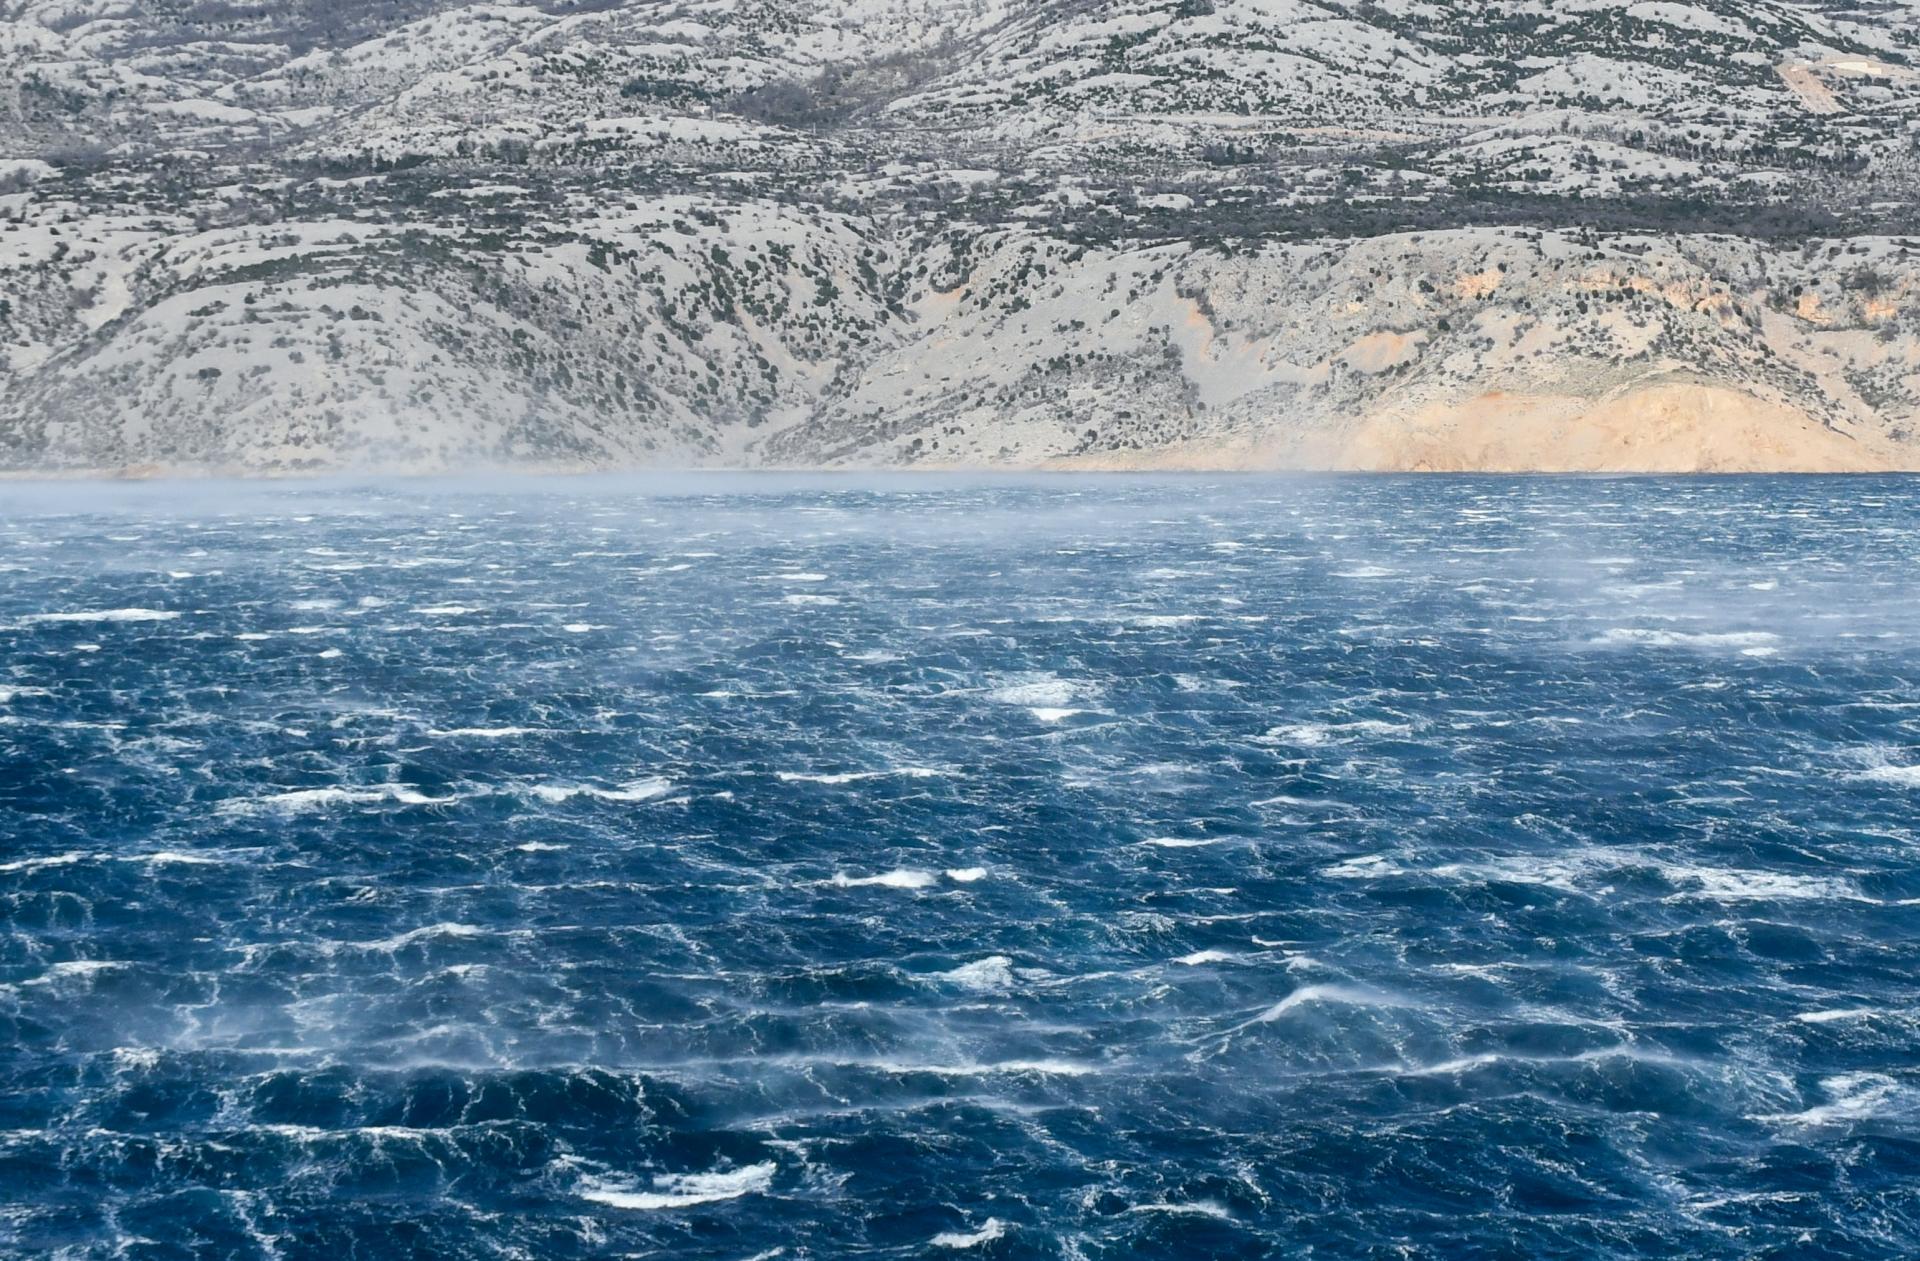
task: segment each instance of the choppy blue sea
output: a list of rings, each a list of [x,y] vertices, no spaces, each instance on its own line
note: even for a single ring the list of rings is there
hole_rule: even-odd
[[[0,489],[0,1247],[6,1258],[1333,1258],[1885,1258],[1920,1253],[1920,481],[1896,479],[684,480]]]

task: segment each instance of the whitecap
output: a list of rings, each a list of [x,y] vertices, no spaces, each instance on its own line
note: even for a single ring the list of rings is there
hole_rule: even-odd
[[[1182,1202],[1157,1202],[1130,1206],[1126,1211],[1130,1213],[1157,1213],[1194,1216],[1204,1216],[1221,1220],[1231,1220],[1231,1212],[1224,1206],[1209,1200]]]
[[[415,607],[413,611],[424,616],[449,617],[470,615],[483,611],[476,607],[452,604]]]
[[[842,1061],[840,1066],[866,1069],[898,1075],[927,1075],[973,1077],[1005,1075],[1025,1075],[1079,1077],[1097,1074],[1099,1070],[1095,1065],[1052,1059],[1012,1060],[983,1063],[934,1064],[886,1061]]]
[[[1186,966],[1202,966],[1207,964],[1231,961],[1235,956],[1223,951],[1209,949],[1194,952],[1174,960],[1175,963]]]
[[[71,978],[88,978],[119,969],[127,965],[118,961],[86,960],[75,960],[56,963],[50,966],[44,975],[26,984],[46,984]]]
[[[427,733],[434,738],[456,738],[503,739],[535,734],[541,729],[517,726],[502,726],[500,727],[465,727],[446,729],[432,729]]]
[[[1305,747],[1317,747],[1354,737],[1375,736],[1410,736],[1412,729],[1410,725],[1369,719],[1340,723],[1305,723],[1273,728],[1266,733],[1265,740]]]
[[[947,772],[935,769],[918,767],[901,767],[875,771],[830,773],[776,772],[776,777],[783,782],[802,782],[826,785],[842,785],[850,783],[893,777],[920,778],[932,778],[944,776]]]
[[[1814,1127],[1874,1118],[1889,1111],[1905,1093],[1894,1078],[1879,1073],[1861,1072],[1844,1074],[1823,1079],[1820,1085],[1831,1101],[1793,1114],[1770,1114],[1758,1119],[1801,1127]]]
[[[827,595],[794,593],[782,597],[782,602],[789,605],[822,606],[829,606],[838,605],[841,601],[836,597]]]
[[[1171,677],[1180,691],[1192,693],[1210,693],[1231,692],[1242,688],[1244,684],[1233,680],[1203,677],[1189,674],[1177,674]]]
[[[846,888],[865,887],[883,887],[901,889],[921,889],[930,887],[937,883],[937,878],[930,872],[914,869],[897,869],[882,874],[864,877],[855,877],[842,873],[836,873],[832,880],[833,885]]]
[[[51,623],[153,622],[176,620],[182,615],[177,612],[156,610],[144,608],[124,608],[111,610],[77,611],[32,614],[21,618],[22,622],[30,624]]]
[[[0,863],[0,873],[7,873],[37,870],[42,868],[66,866],[88,860],[93,855],[80,851],[71,851],[63,854],[16,860]]]
[[[1404,870],[1382,855],[1368,855],[1350,859],[1321,869],[1320,874],[1325,877],[1336,879],[1372,879],[1404,874]]]
[[[637,1190],[600,1177],[583,1180],[576,1192],[581,1198],[616,1208],[638,1211],[672,1210],[734,1199],[751,1194],[763,1193],[770,1189],[776,1170],[774,1162],[764,1162],[732,1170],[656,1177],[652,1191]]]
[[[1209,847],[1220,843],[1220,838],[1197,838],[1156,837],[1143,840],[1140,844],[1169,849],[1188,849]]]
[[[987,868],[979,866],[963,868],[949,868],[944,873],[949,880],[959,883],[972,883],[982,880],[989,874]]]
[[[1834,878],[1795,875],[1786,873],[1667,865],[1660,868],[1664,877],[1677,884],[1694,886],[1676,897],[1695,896],[1722,901],[1774,900],[1837,900],[1870,901],[1849,882]]]
[[[1859,773],[1857,778],[1904,787],[1920,788],[1920,766],[1893,766],[1889,765],[1872,768]]]
[[[1675,647],[1704,649],[1727,648],[1745,649],[1770,647],[1778,642],[1779,636],[1769,632],[1688,633],[1666,630],[1631,628],[1610,628],[1592,643],[1596,645],[1632,645],[1654,647]]]
[[[1008,957],[996,955],[957,967],[939,975],[942,979],[966,989],[981,992],[1005,991],[1014,984],[1011,961]]]
[[[487,930],[475,926],[453,922],[444,922],[411,930],[389,938],[356,943],[352,943],[356,948],[372,952],[391,952],[422,941],[444,938],[460,939],[465,938],[475,938],[489,935]]]
[[[1255,1025],[1279,1021],[1305,1005],[1329,1005],[1380,1008],[1391,1008],[1405,1005],[1401,1000],[1374,990],[1346,984],[1324,983],[1303,986],[1268,1008],[1228,1031],[1237,1032]]]
[[[588,785],[575,785],[559,784],[533,786],[530,790],[535,797],[551,803],[561,803],[583,796],[614,802],[643,802],[657,799],[673,791],[675,785],[663,777],[649,777],[628,782],[618,788],[607,788]]]
[[[1796,1014],[1794,1019],[1799,1022],[1811,1024],[1823,1024],[1871,1019],[1883,1014],[1876,1009],[1870,1008],[1852,1008],[1848,1009],[1830,1009],[1809,1011]]]
[[[161,1052],[156,1048],[124,1046],[114,1048],[111,1054],[117,1071],[138,1071],[147,1070],[157,1067],[161,1059]]]
[[[432,797],[404,785],[383,785],[372,787],[328,787],[294,790],[259,797],[229,799],[220,803],[219,810],[224,813],[249,813],[260,812],[301,813],[342,805],[360,805],[387,802],[404,805],[445,805],[459,800],[456,796]]]
[[[1020,678],[993,688],[987,693],[989,699],[999,703],[1034,709],[1064,709],[1089,690],[1087,685],[1049,675]]]
[[[1045,723],[1058,723],[1076,715],[1087,712],[1081,709],[1068,707],[1033,707],[1030,711],[1036,720]]]
[[[1001,1239],[1006,1233],[1006,1226],[998,1218],[989,1218],[978,1230],[970,1233],[943,1232],[934,1236],[929,1242],[929,1246],[950,1249],[968,1249]]]

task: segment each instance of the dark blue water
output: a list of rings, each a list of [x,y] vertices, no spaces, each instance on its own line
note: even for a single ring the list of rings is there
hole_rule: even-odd
[[[1890,1257],[1920,1251],[1920,490],[1916,480],[1056,480],[973,484],[922,479],[875,486],[747,480],[372,488],[6,489],[0,549],[0,1251],[10,1258],[1303,1257],[1325,1258]]]

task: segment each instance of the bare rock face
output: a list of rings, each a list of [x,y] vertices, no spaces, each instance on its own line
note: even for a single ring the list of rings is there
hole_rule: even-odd
[[[319,4],[105,16],[62,0],[0,5],[0,364],[0,468],[280,471],[370,468],[909,465],[1054,467],[1832,471],[1920,467],[1920,239],[1916,239],[1920,18],[1910,7],[1845,10],[1819,3],[1390,6],[1341,0],[870,0],[521,5]]]

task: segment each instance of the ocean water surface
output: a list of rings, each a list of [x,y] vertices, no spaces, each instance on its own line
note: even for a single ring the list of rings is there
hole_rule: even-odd
[[[0,515],[0,1256],[24,1258],[838,1258],[842,1257],[1881,1258],[1920,1253],[1920,488],[1914,479],[683,479],[674,481],[4,489]]]

